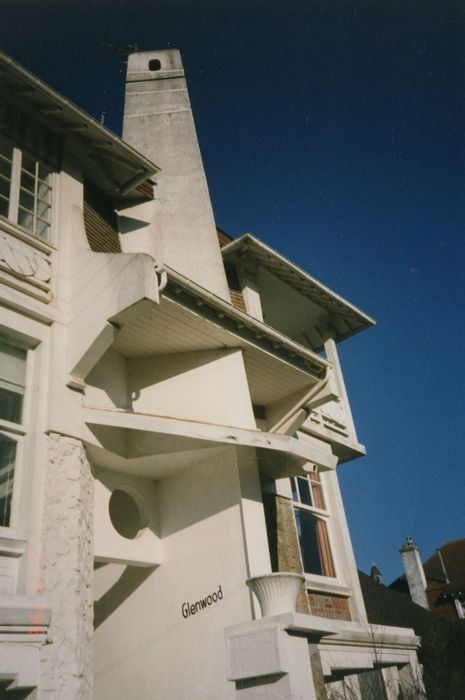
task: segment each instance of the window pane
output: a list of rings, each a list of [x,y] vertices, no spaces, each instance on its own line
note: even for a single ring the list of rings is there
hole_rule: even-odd
[[[33,231],[33,215],[29,212],[23,209],[19,209],[18,214],[18,223],[29,231]]]
[[[35,230],[34,232],[39,236],[46,239],[48,238],[48,234],[50,226],[48,223],[40,219],[37,219],[36,224]]]
[[[0,383],[0,418],[12,422],[21,423],[23,398],[22,394],[15,392],[5,388]]]
[[[21,167],[23,171],[27,171],[31,175],[35,177],[36,161],[34,157],[26,151],[23,151],[22,156]]]
[[[21,417],[23,398],[25,386],[25,377],[26,351],[14,347],[0,341],[0,418],[13,422],[21,423]]]
[[[27,210],[29,212],[34,212],[34,195],[25,190],[21,187],[20,194],[20,207]]]
[[[50,203],[50,197],[51,189],[49,185],[43,182],[39,181],[38,182],[38,196],[44,201],[48,203]]]
[[[25,365],[26,361],[26,350],[24,350],[8,343],[4,339],[0,341],[0,378],[7,380],[24,387],[25,385],[25,373],[26,369]]]
[[[297,488],[296,479],[295,477],[291,477],[290,482],[291,480],[292,500],[294,501],[298,501],[299,497]]]
[[[7,216],[9,207],[10,187],[10,183],[6,180],[0,175],[0,198],[3,203],[2,209],[1,213],[5,216]]]
[[[298,483],[300,495],[300,503],[311,506],[312,504],[309,483],[307,477],[298,477]]]
[[[11,163],[0,155],[0,214],[8,217],[11,182]]]
[[[35,122],[34,118],[20,112],[17,108],[0,104],[0,215],[9,218],[27,230],[43,237],[48,237],[51,214],[49,208],[52,204],[51,182],[52,174],[56,171],[60,158],[61,149],[59,141],[45,128]],[[41,224],[37,220],[37,216],[44,220]]]
[[[21,187],[25,189],[33,195],[34,195],[35,191],[35,178],[32,176],[22,171],[21,176]]]
[[[16,443],[8,437],[0,434],[0,526],[9,526],[10,522],[12,496],[13,490],[13,485],[16,450]]]
[[[39,160],[38,167],[38,176],[41,181],[46,184],[49,180],[51,172],[50,168],[49,168],[41,162]]]
[[[37,216],[38,216],[47,221],[48,221],[49,217],[50,208],[48,204],[39,199],[37,201],[36,208],[36,212]]]
[[[312,495],[313,501],[314,506],[321,509],[325,509],[325,504],[322,487],[320,482],[318,478],[318,474],[314,473],[310,475]]]
[[[4,176],[5,178],[10,179],[11,177],[11,163],[12,162],[0,155],[0,174]]]
[[[323,575],[322,566],[319,553],[318,541],[316,525],[316,518],[312,513],[295,508],[295,513],[296,523],[302,558],[305,573],[311,573],[319,575]]]
[[[12,155],[13,147],[11,142],[4,138],[0,138],[0,155],[9,160],[10,162],[12,159]]]
[[[5,216],[3,217],[8,217],[9,207],[9,203],[7,199],[0,194],[0,215]]]

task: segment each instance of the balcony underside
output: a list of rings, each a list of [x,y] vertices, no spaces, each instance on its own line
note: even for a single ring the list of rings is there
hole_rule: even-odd
[[[151,304],[149,308],[131,318],[126,317],[112,347],[124,356],[133,358],[175,354],[207,350],[233,348],[242,349],[252,402],[258,405],[266,405],[315,384],[320,377],[315,372],[315,364],[305,369],[303,356],[294,355],[290,352],[285,352],[275,343],[276,347],[266,347],[266,339],[259,337],[259,333],[252,337],[246,337],[243,328],[232,329],[225,327],[223,319],[218,318],[214,320],[205,316],[202,305],[195,311],[171,299],[163,298],[160,304]],[[311,362],[321,364],[320,369],[324,372],[327,362],[315,355]]]
[[[223,449],[252,449],[256,451],[261,470],[271,478],[280,478],[305,472],[314,464],[324,470],[336,468],[337,459],[331,452],[327,452],[296,438],[246,429],[242,429],[128,412],[84,409],[83,438],[92,462],[97,466],[151,478],[160,478],[180,469],[188,468],[201,461],[216,460]]]

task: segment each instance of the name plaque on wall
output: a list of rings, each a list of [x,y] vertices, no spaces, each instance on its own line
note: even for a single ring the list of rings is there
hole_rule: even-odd
[[[218,590],[208,595],[204,598],[197,601],[193,603],[188,602],[184,602],[181,607],[181,613],[183,618],[187,618],[196,614],[202,611],[223,599],[223,594],[222,589],[220,584]]]

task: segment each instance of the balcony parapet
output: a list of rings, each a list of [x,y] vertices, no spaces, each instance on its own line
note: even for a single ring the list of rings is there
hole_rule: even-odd
[[[122,326],[130,320],[141,315],[154,305],[159,303],[159,292],[166,282],[165,272],[155,259],[145,253],[97,253],[84,248],[78,248],[74,253],[73,276],[71,280],[71,293],[68,360],[69,376],[68,386],[75,388],[84,387],[84,378],[113,343]]]

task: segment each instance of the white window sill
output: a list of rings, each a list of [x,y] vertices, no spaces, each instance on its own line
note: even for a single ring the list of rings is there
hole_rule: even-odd
[[[11,235],[13,237],[24,242],[40,251],[49,255],[56,250],[56,247],[48,241],[29,231],[10,220],[0,215],[0,230]]]
[[[4,527],[0,527],[0,556],[3,556],[17,558],[24,554],[27,542],[26,538],[21,536],[12,528]]]
[[[0,431],[11,433],[23,436],[26,434],[26,429],[21,424],[12,422],[4,419],[0,419]]]
[[[308,574],[305,574],[305,583],[307,590],[317,593],[337,595],[343,597],[349,597],[351,594],[351,589],[345,585],[341,584],[337,579]]]

